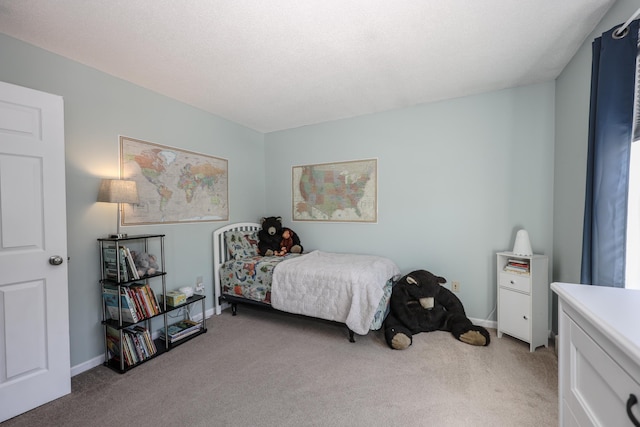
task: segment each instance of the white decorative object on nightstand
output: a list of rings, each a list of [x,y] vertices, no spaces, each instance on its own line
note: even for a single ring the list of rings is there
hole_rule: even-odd
[[[497,325],[497,335],[500,339],[504,333],[529,343],[531,353],[540,345],[548,346],[549,329],[548,324],[548,307],[549,303],[548,294],[549,283],[548,276],[548,257],[534,254],[530,256],[516,255],[512,252],[498,252],[497,257],[497,306],[498,310]]]

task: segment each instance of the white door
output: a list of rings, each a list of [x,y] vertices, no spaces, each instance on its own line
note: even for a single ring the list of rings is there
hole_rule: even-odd
[[[70,367],[65,194],[63,101],[61,97],[9,84],[0,82],[0,422],[62,396],[70,392]]]

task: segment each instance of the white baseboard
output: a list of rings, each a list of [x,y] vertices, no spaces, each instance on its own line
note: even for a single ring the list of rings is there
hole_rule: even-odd
[[[496,329],[497,327],[497,321],[488,320],[484,319],[469,318],[474,325],[482,326],[486,328],[491,328]]]
[[[218,307],[218,312],[215,314],[219,315],[223,312],[222,311],[232,306],[231,305],[231,304],[227,302],[222,302]]]
[[[102,354],[80,364],[71,367],[71,377],[75,376],[91,369],[95,367],[103,364],[104,360],[104,354]]]

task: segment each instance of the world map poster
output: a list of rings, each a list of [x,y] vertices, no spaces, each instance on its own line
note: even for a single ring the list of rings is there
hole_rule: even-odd
[[[229,217],[228,192],[228,160],[121,136],[120,141],[120,156],[121,178],[136,181],[139,198],[139,204],[123,204],[122,225],[211,221],[226,221]]]
[[[377,222],[377,159],[362,160],[299,166],[292,167],[293,197],[293,220],[304,221],[368,222]]]

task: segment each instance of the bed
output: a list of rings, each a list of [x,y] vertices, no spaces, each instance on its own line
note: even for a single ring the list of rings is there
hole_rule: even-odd
[[[258,254],[257,246],[260,224],[245,222],[221,227],[213,232],[214,273],[214,302],[216,314],[221,314],[223,307],[231,306],[232,314],[236,316],[238,303],[255,304],[281,311],[345,324],[348,329],[350,342],[354,341],[354,334],[365,335],[371,330],[380,330],[389,309],[389,301],[394,281],[400,277],[400,271],[396,264],[388,258],[369,255],[345,254],[317,251],[301,254],[288,254],[282,257],[263,257]]]

